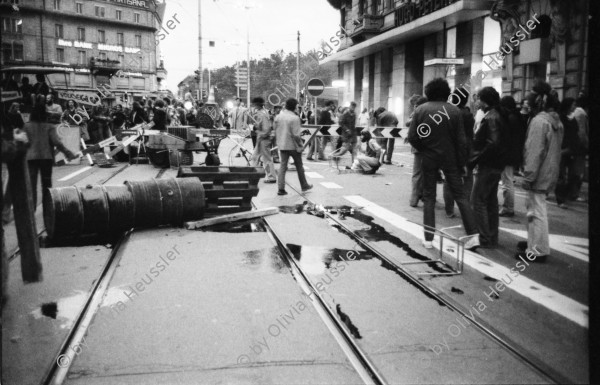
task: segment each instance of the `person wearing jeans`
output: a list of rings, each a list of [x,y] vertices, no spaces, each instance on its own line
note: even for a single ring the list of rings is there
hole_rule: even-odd
[[[31,113],[29,122],[25,124],[24,129],[30,142],[30,147],[27,153],[27,158],[33,196],[34,208],[37,204],[37,185],[38,173],[41,173],[41,179],[43,195],[47,192],[47,189],[52,187],[52,170],[54,162],[54,145],[71,160],[81,155],[80,151],[76,154],[66,148],[57,132],[56,125],[47,122],[47,114],[43,99],[38,97]]]
[[[509,164],[505,166],[501,175],[501,187],[503,198],[503,202],[499,214],[500,217],[510,217],[514,216],[514,202],[515,198],[514,175],[514,171],[519,169],[523,161],[522,157],[527,127],[525,122],[518,110],[514,99],[510,96],[504,96],[500,101],[500,106],[504,108],[508,113],[508,127],[510,147],[509,152]]]
[[[426,84],[425,91],[428,101],[415,109],[408,134],[409,143],[422,155],[424,216],[423,221],[425,228],[423,246],[428,249],[433,248],[432,241],[434,237],[435,221],[435,203],[438,171],[441,169],[444,173],[450,189],[459,208],[467,235],[472,235],[464,245],[465,249],[473,250],[479,246],[479,238],[473,212],[467,201],[461,176],[466,173],[467,143],[461,113],[457,107],[447,102],[450,95],[450,89],[447,81],[441,78],[437,78]]]
[[[411,152],[413,155],[413,165],[411,181],[411,195],[409,203],[410,207],[418,207],[418,201],[422,199],[423,182],[422,179],[422,159],[421,154],[418,153],[412,145],[411,147]],[[414,113],[414,109],[427,101],[426,97],[415,94],[408,100],[411,107],[411,112],[408,120],[405,126],[410,127]],[[408,143],[408,138],[405,138],[405,143]]]
[[[498,243],[498,233],[499,217],[497,192],[502,171],[508,163],[509,153],[508,116],[506,111],[499,106],[500,98],[498,92],[492,87],[484,87],[479,91],[478,96],[481,107],[485,114],[474,137],[472,154],[468,163],[470,169],[477,167],[474,173],[475,177],[471,198],[471,202],[479,230],[481,247],[496,247]]]
[[[291,98],[286,101],[285,108],[274,120],[274,126],[277,145],[280,151],[280,159],[281,163],[278,175],[278,195],[286,195],[285,184],[285,176],[287,171],[289,158],[293,158],[298,175],[301,188],[303,192],[310,190],[313,186],[307,182],[304,170],[301,156],[303,148],[302,140],[300,135],[301,129],[300,118],[295,113],[298,103],[297,99]]]
[[[377,119],[377,127],[397,127],[399,122],[395,114],[390,111],[388,111],[383,107],[379,107],[375,112],[375,116]],[[377,140],[378,144],[386,150],[385,157],[383,164],[392,164],[392,159],[395,143],[395,138],[382,138]]]
[[[264,99],[261,97],[257,97],[252,100],[252,105],[250,111],[250,115],[254,123],[254,128],[257,135],[257,145],[255,146],[251,161],[252,166],[257,167],[261,158],[267,175],[267,177],[264,182],[267,183],[276,183],[276,173],[271,154],[272,134],[272,126],[268,115],[264,109]]]
[[[464,190],[464,186],[459,169],[454,165],[446,165],[437,162],[426,156],[422,160],[423,174],[423,190],[424,212],[425,239],[424,247],[430,248],[428,243],[433,240],[434,234],[430,229],[435,228],[435,207],[438,170],[443,170],[448,187],[459,209],[465,229],[468,235],[473,235],[478,234],[478,228],[475,220],[473,211],[470,206]],[[474,237],[472,241],[467,242],[464,248],[472,250],[478,246],[479,241],[479,237]]]
[[[548,83],[541,81],[534,85],[533,90],[527,97],[534,116],[529,125],[525,144],[522,188],[527,191],[526,205],[527,211],[527,228],[528,236],[527,247],[521,249],[514,257],[523,258],[533,255],[535,262],[544,262],[550,254],[548,218],[547,211],[546,194],[554,189],[559,175],[561,152],[561,145],[563,140],[564,128],[556,111],[559,107],[559,102]]]

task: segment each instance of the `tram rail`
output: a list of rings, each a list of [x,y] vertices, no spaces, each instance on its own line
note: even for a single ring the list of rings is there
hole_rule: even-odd
[[[321,295],[309,276],[301,267],[291,251],[282,240],[267,218],[260,218],[268,235],[289,267],[291,274],[304,293],[313,297],[312,305],[347,358],[356,372],[365,384],[387,384],[388,382],[368,354],[359,344],[351,332]],[[70,348],[82,342],[97,312],[123,255],[122,248],[135,230],[133,229],[127,232],[114,246],[98,278],[95,282],[83,307],[74,322],[72,327],[47,371],[41,383],[45,385],[58,385],[63,383],[76,356],[75,350]],[[345,234],[378,259],[392,267],[398,274],[425,294],[463,316],[469,314],[451,299],[425,284],[407,269],[401,266],[370,242],[357,234],[332,214],[325,212],[326,217],[333,221]],[[483,334],[498,344],[512,355],[549,382],[564,383],[569,381],[524,352],[488,325],[479,320],[472,320],[472,324]],[[112,178],[115,174],[103,181],[103,184]]]
[[[365,238],[359,235],[344,223],[331,213],[324,211],[324,216],[332,221],[347,235],[380,260],[393,268],[397,273],[416,287],[422,292],[433,299],[438,301],[467,319],[482,333],[500,345],[512,355],[523,362],[530,368],[551,383],[561,384],[570,382],[567,378],[528,354],[516,346],[492,327],[484,322],[473,317],[456,302],[442,293],[425,284],[414,274],[391,258]],[[303,194],[293,186],[287,185],[299,195]],[[316,204],[304,195],[303,198],[311,204]]]

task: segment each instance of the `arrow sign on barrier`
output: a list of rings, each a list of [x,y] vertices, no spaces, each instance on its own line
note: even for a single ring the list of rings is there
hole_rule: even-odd
[[[376,127],[372,129],[371,128],[371,132],[373,137],[384,138],[397,138],[401,137],[400,133],[401,129],[400,128],[380,127]]]
[[[342,128],[338,125],[324,126],[306,125],[301,126],[305,131],[308,130],[317,130],[316,136],[340,136],[342,133]],[[380,138],[401,138],[400,131],[401,133],[402,128],[392,127],[370,127],[369,129],[373,137]],[[356,127],[357,137],[364,128],[365,127]],[[308,135],[307,133],[302,135]]]

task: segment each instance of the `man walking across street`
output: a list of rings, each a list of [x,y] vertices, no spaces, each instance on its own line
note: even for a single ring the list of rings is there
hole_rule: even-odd
[[[556,111],[559,106],[558,101],[551,91],[551,87],[548,83],[540,81],[534,86],[532,91],[527,97],[533,117],[528,127],[524,153],[523,179],[522,186],[527,192],[526,200],[528,240],[526,246],[522,241],[518,245],[519,251],[515,257],[523,257],[534,255],[536,262],[544,262],[550,254],[548,219],[547,212],[546,194],[554,189],[558,179],[561,155],[561,146],[564,132],[564,128]]]
[[[428,83],[425,88],[425,93],[428,101],[415,109],[408,135],[409,142],[422,156],[423,184],[424,217],[425,237],[423,246],[428,249],[433,247],[432,243],[435,229],[435,207],[437,176],[439,169],[443,171],[453,196],[459,208],[465,229],[468,235],[472,235],[464,245],[465,249],[473,250],[479,246],[479,238],[473,212],[465,195],[462,178],[466,173],[465,167],[467,154],[466,139],[461,115],[458,108],[447,102],[450,94],[450,89],[447,81],[441,78],[437,78]]]
[[[276,175],[274,166],[271,155],[271,147],[273,136],[273,132],[272,125],[267,112],[264,109],[264,99],[261,97],[257,97],[252,100],[252,105],[250,111],[251,116],[253,121],[257,136],[257,142],[251,160],[251,164],[255,167],[259,165],[259,160],[262,159],[267,176],[264,182],[267,183],[276,183]]]
[[[289,158],[293,159],[298,175],[301,188],[303,192],[310,190],[313,186],[307,182],[305,175],[301,156],[303,148],[303,143],[301,137],[301,128],[300,119],[295,113],[298,103],[297,99],[291,98],[286,101],[285,108],[280,114],[275,117],[274,124],[277,145],[280,151],[281,163],[278,176],[278,195],[286,195],[285,184],[285,176],[287,171]]]

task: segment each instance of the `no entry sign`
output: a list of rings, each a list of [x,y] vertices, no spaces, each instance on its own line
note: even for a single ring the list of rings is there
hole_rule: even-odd
[[[307,88],[308,92],[311,96],[316,97],[322,94],[324,90],[325,86],[322,80],[315,78],[309,80],[307,84]]]

